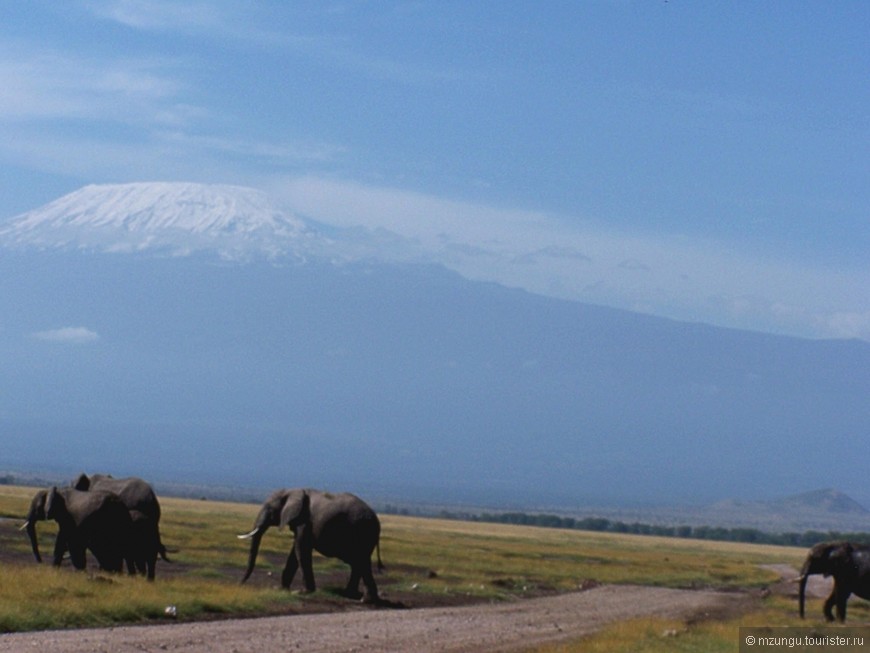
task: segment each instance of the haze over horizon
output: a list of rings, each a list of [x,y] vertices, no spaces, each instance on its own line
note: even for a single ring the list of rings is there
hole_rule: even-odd
[[[84,0],[0,6],[0,131],[0,224],[89,184],[172,181],[241,185],[263,190],[290,215],[400,243],[404,255],[442,265],[474,280],[491,281],[539,294],[713,325],[804,337],[870,339],[870,175],[867,124],[870,7],[864,3],[731,5],[635,2],[448,4],[330,2],[312,4],[260,3],[254,11],[226,1]],[[81,326],[54,324],[47,331]]]

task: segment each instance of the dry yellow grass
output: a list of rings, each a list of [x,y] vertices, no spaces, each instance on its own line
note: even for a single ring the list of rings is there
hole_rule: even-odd
[[[393,597],[412,590],[417,598],[427,594],[489,599],[570,590],[591,582],[644,584],[677,587],[758,587],[773,580],[775,575],[758,567],[766,562],[800,562],[805,551],[777,547],[588,532],[383,515],[381,553],[388,570],[378,581]],[[136,578],[74,573],[67,567],[57,570],[33,562],[26,536],[16,530],[21,520],[0,521],[0,544],[11,559],[0,567],[0,587],[18,589],[0,596],[0,631],[135,622],[162,618],[166,605],[176,605],[182,619],[213,613],[252,614],[286,611],[304,599],[279,589],[277,580],[264,579],[260,586],[238,586],[247,558],[247,544],[235,536],[250,529],[259,505],[163,498],[162,536],[177,562],[173,568],[161,562],[155,584]],[[280,569],[293,541],[289,532],[273,529],[263,540],[258,571]],[[36,489],[0,486],[0,515],[23,517]],[[622,625],[606,636],[634,641],[667,626],[640,623]],[[315,556],[315,575],[345,578],[346,567],[339,562]],[[46,522],[40,524],[41,545],[50,552],[54,529]]]

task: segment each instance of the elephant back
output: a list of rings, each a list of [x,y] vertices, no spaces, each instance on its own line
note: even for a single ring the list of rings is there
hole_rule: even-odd
[[[130,512],[136,511],[156,522],[159,521],[161,512],[159,502],[151,485],[141,478],[133,477],[116,479],[110,476],[94,475],[88,479],[87,490],[103,490],[115,493],[121,500]],[[77,486],[81,486],[83,482],[81,476]]]
[[[69,511],[89,518],[95,516],[102,519],[108,516],[115,516],[124,513],[129,520],[129,512],[123,502],[117,494],[108,490],[80,491],[73,489],[66,488],[58,492],[63,494]]]

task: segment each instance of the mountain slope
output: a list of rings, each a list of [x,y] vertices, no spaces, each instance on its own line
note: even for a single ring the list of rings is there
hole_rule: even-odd
[[[860,341],[810,341],[689,324],[544,297],[489,284],[471,282],[440,267],[370,261],[333,265],[329,240],[303,224],[272,242],[318,255],[250,256],[228,262],[207,248],[182,257],[163,254],[181,249],[177,241],[133,255],[99,253],[127,232],[122,212],[112,212],[111,229],[95,218],[96,210],[66,230],[64,215],[4,226],[5,247],[0,253],[0,425],[8,464],[144,475],[166,480],[264,486],[312,485],[436,501],[512,502],[524,506],[631,500],[704,503],[727,497],[784,496],[812,487],[837,486],[865,503],[864,468],[870,446],[865,436],[870,417],[870,346]],[[191,226],[143,208],[148,228],[130,232],[156,239]],[[240,229],[229,229],[227,243],[237,246]],[[30,223],[41,240],[24,238]],[[97,253],[82,243],[100,241]],[[220,234],[230,223],[213,221]]]

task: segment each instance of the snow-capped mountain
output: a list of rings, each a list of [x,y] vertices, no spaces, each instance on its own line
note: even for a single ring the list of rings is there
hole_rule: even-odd
[[[183,255],[202,250],[212,250],[227,258],[246,258],[253,255],[278,256],[302,256],[317,237],[316,233],[301,220],[277,210],[265,194],[254,189],[236,186],[157,182],[110,185],[90,185],[13,219],[0,227],[0,243],[10,246],[31,246],[50,249],[89,249],[106,252],[129,252],[157,250],[175,255]]]
[[[387,231],[330,227],[278,211],[262,193],[247,188],[171,183],[90,186],[0,224],[0,434],[5,464],[73,473],[95,470],[167,480],[272,486],[322,486],[434,501],[476,500],[538,506],[585,497],[609,500],[691,501],[787,495],[837,482],[849,494],[870,504],[862,481],[868,455],[866,427],[870,420],[870,345],[862,341],[812,341],[688,324],[477,282],[435,263],[423,244]],[[215,252],[240,264],[213,265]],[[820,450],[851,452],[847,456],[819,455]]]

